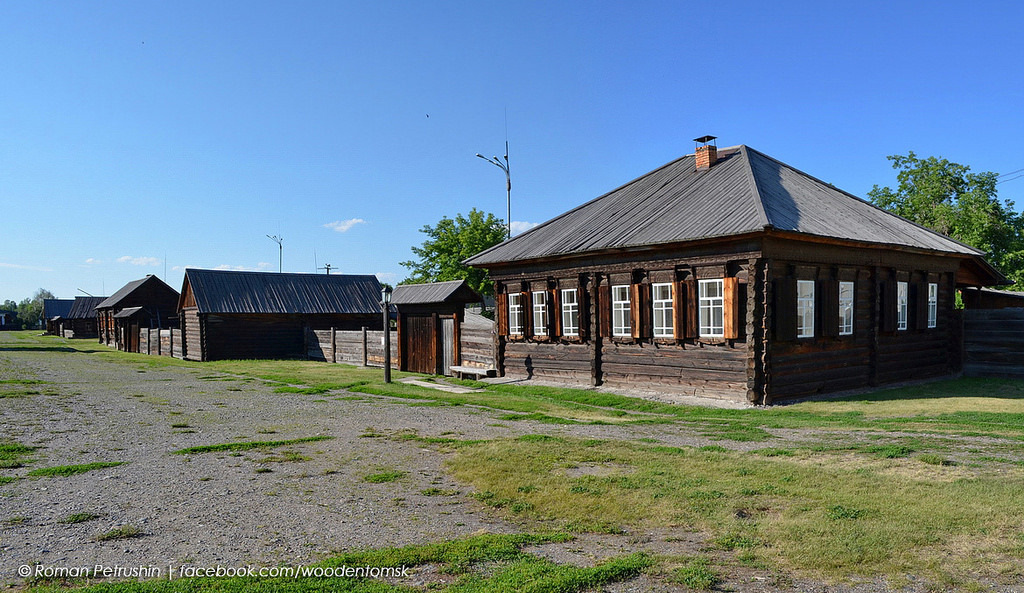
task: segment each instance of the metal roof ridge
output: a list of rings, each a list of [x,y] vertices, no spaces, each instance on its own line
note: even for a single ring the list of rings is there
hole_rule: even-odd
[[[739,154],[742,156],[748,179],[750,184],[755,207],[762,223],[762,227],[766,229],[775,227],[769,217],[763,201],[763,197],[749,158],[748,150],[754,150],[742,144],[738,146]]]

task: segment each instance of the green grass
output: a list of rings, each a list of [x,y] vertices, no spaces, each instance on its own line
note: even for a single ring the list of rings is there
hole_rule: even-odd
[[[40,468],[30,471],[27,475],[33,477],[66,477],[100,469],[115,467],[123,464],[125,462],[92,462],[94,463],[68,465]]]
[[[709,559],[701,556],[693,558],[671,572],[669,580],[683,585],[694,591],[706,591],[714,589],[721,583],[721,577],[711,566]]]
[[[363,481],[370,483],[387,483],[394,482],[406,476],[407,472],[399,470],[386,470],[364,476]]]
[[[455,478],[476,488],[475,497],[525,525],[590,530],[679,527],[707,532],[713,540],[752,550],[782,567],[843,578],[855,575],[943,574],[983,566],[1024,560],[1024,546],[1017,536],[1022,525],[1018,510],[1024,507],[1024,471],[1017,469],[962,475],[960,468],[937,466],[924,471],[918,459],[865,457],[850,466],[828,454],[766,457],[737,452],[653,446],[617,441],[601,442],[546,437],[497,440],[456,449],[448,464]],[[587,473],[566,468],[597,468],[603,471]]]
[[[58,523],[67,524],[76,524],[91,521],[99,518],[101,516],[96,514],[87,512],[82,512],[80,513],[75,513],[58,520]]]
[[[289,440],[267,441],[245,441],[190,447],[174,451],[173,453],[179,455],[217,452],[238,452],[259,449],[271,449],[289,445],[327,440],[335,438],[331,436],[315,436]]]
[[[0,442],[0,469],[11,469],[21,467],[29,460],[29,456],[36,448],[13,442]]]
[[[96,536],[95,540],[99,542],[118,540],[128,539],[140,537],[144,534],[140,528],[132,525],[125,525],[113,529],[97,536]]]

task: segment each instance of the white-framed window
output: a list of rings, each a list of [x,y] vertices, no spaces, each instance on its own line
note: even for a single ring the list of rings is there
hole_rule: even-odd
[[[897,284],[897,330],[907,330],[908,324],[908,282],[899,281]]]
[[[561,289],[561,315],[562,335],[572,337],[579,336],[579,311],[578,294],[577,289]]]
[[[814,337],[815,330],[814,323],[815,282],[807,280],[798,280],[797,285],[797,338],[804,338]]]
[[[839,335],[852,335],[854,326],[854,300],[855,286],[854,282],[839,282]]]
[[[612,334],[616,337],[627,337],[631,336],[630,285],[618,285],[612,287]]]
[[[724,337],[724,283],[722,279],[713,280],[699,280],[699,333],[701,337]]]
[[[937,327],[937,309],[938,287],[937,283],[928,283],[928,313],[927,328],[933,328]]]
[[[670,338],[674,337],[673,318],[673,287],[671,283],[654,283],[652,287],[653,331],[654,337]]]
[[[523,335],[523,313],[520,293],[508,293],[509,325],[509,331],[510,335]]]
[[[538,336],[546,336],[548,332],[547,291],[534,291],[532,294],[532,307],[533,335]]]

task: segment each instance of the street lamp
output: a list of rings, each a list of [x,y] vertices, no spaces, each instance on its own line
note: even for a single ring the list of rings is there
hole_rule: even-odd
[[[510,178],[508,141],[506,139],[506,149],[504,157],[504,163],[496,156],[489,158],[485,157],[481,154],[477,152],[476,156],[500,168],[505,173],[507,182],[507,237],[511,238],[511,211],[510,207],[511,199],[511,182]]]
[[[282,271],[283,253],[283,237],[274,236],[270,235],[265,235],[270,239],[275,242],[279,245],[279,273],[283,272]]]
[[[384,336],[383,340],[384,356],[384,383],[391,383],[391,366],[390,343],[390,304],[393,289],[389,286],[385,285],[381,291],[381,302],[383,314],[383,324]]]

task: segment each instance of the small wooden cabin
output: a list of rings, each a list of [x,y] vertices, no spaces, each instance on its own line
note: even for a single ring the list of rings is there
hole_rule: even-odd
[[[460,327],[464,318],[465,304],[483,301],[482,297],[468,286],[464,280],[396,286],[391,301],[397,311],[397,329],[399,369],[405,371],[443,375],[453,375],[452,367],[460,365]]]
[[[100,342],[123,351],[139,352],[139,329],[164,329],[177,327],[177,309],[179,293],[153,274],[128,283],[97,306],[97,322]]]
[[[236,359],[300,358],[306,357],[305,330],[329,329],[357,330],[363,327],[378,330],[382,327],[380,298],[381,287],[376,277],[371,275],[327,275],[187,269],[178,305],[185,359],[201,361]]]
[[[87,296],[83,297],[76,297],[67,315],[59,318],[59,326],[58,335],[67,338],[83,339],[88,338],[96,338],[98,334],[96,306],[108,297],[100,297]]]
[[[17,312],[9,310],[0,310],[0,331],[13,330],[20,327],[17,321]]]
[[[467,264],[488,269],[497,293],[499,370],[503,375],[719,398],[768,404],[778,400],[952,374],[962,368],[962,325],[955,311],[955,290],[959,287],[1006,284],[1005,278],[985,261],[982,252],[889,213],[745,145],[718,150],[707,137],[693,154],[687,155],[467,260]]]
[[[59,335],[59,320],[56,318],[62,318],[68,314],[74,302],[74,299],[43,299],[43,317],[45,333],[52,335]]]

